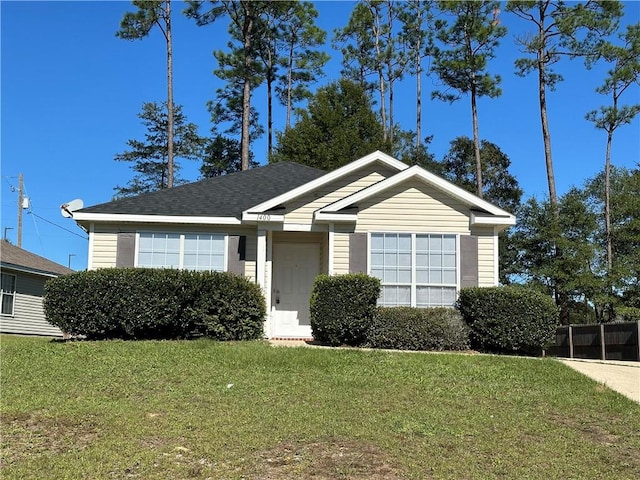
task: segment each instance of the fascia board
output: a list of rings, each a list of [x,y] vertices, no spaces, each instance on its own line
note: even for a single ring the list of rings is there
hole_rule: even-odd
[[[494,215],[501,217],[513,217],[515,223],[515,217],[507,212],[493,205],[437,176],[425,170],[418,166],[413,166],[393,176],[368,187],[332,204],[323,207],[319,211],[324,213],[335,212],[352,205],[357,202],[368,198],[411,178],[417,177],[436,188],[473,206],[487,211]]]
[[[470,221],[471,226],[479,225],[483,225],[498,226],[496,225],[512,226],[516,224],[515,216],[511,215],[505,216],[490,216],[478,214],[472,211]]]
[[[58,274],[44,271],[23,266],[1,262],[0,267],[7,273],[11,273],[11,271],[14,271],[23,273],[27,273],[49,278],[56,278],[63,274]]]
[[[242,217],[242,222],[276,222],[283,223],[285,219],[284,215],[273,214],[263,213],[259,213],[243,212]]]
[[[367,165],[376,161],[380,161],[384,164],[399,171],[409,169],[408,165],[380,151],[376,151],[327,174],[314,180],[289,191],[279,196],[250,208],[243,213],[250,213],[263,212],[311,191],[357,170]]]
[[[331,222],[356,222],[358,218],[358,214],[327,213],[316,211],[314,214],[314,221]]]
[[[120,223],[147,223],[170,224],[195,224],[218,225],[240,225],[242,221],[234,217],[210,217],[188,216],[141,215],[129,214],[113,214],[93,213],[73,212],[73,219],[77,221],[117,222]]]

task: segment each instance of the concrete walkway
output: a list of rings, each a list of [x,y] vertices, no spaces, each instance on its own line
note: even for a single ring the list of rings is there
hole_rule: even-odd
[[[562,363],[587,376],[596,381],[604,384],[608,387],[624,395],[634,401],[640,403],[640,362],[633,362],[606,360],[567,359],[559,359]]]

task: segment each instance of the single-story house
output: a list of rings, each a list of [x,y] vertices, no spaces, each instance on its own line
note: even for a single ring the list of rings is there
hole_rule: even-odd
[[[43,306],[44,285],[50,279],[66,274],[73,273],[73,270],[13,245],[6,240],[0,242],[1,297],[0,326],[0,333],[24,334],[63,337],[63,332],[46,321]]]
[[[283,162],[98,205],[73,212],[73,218],[89,232],[88,268],[128,267],[160,267],[228,271],[243,275],[261,286],[269,310],[264,332],[268,338],[307,338],[311,336],[309,301],[314,279],[320,273],[333,275],[364,272],[382,279],[381,305],[453,306],[460,288],[466,286],[493,286],[498,284],[498,233],[516,222],[514,216],[417,166],[410,166],[381,152],[377,151],[334,171],[326,172],[299,164]]]

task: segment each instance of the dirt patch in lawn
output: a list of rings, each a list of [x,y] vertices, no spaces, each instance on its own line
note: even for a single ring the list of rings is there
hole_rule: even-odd
[[[585,439],[595,444],[609,447],[608,452],[611,459],[624,464],[632,465],[640,471],[640,449],[633,447],[631,436],[636,437],[640,441],[640,434],[637,432],[629,432],[623,436],[613,433],[600,424],[591,423],[584,419],[580,420],[574,418],[555,415],[550,416],[554,422],[580,432]],[[611,422],[619,422],[619,419],[612,419]]]
[[[259,473],[249,476],[254,480],[298,479],[302,478],[316,480],[341,479],[362,479],[381,480],[386,479],[393,480],[403,478],[399,469],[394,466],[392,458],[377,446],[350,440],[328,439],[323,441],[318,441],[299,444],[289,443],[280,444],[274,448],[259,455],[258,467]]]
[[[0,465],[8,465],[29,457],[57,454],[74,450],[82,450],[92,443],[97,436],[97,432],[94,424],[91,419],[72,419],[61,417],[50,418],[33,414],[21,414],[9,415],[5,414],[0,417],[0,423],[2,427],[2,434],[0,444]]]

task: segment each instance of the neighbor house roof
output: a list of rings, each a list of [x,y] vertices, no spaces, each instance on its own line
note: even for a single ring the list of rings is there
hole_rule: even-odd
[[[66,274],[73,273],[74,271],[64,266],[40,256],[13,245],[6,240],[2,240],[0,244],[0,262],[3,268],[8,268],[21,271],[48,276],[56,276]]]
[[[73,215],[75,220],[89,220],[96,214],[107,215],[111,214],[118,215],[186,217],[198,218],[207,217],[235,217],[239,220],[243,211],[253,206],[280,195],[326,174],[324,171],[296,163],[280,162],[244,171],[182,185],[172,188],[139,195],[135,197],[125,198],[78,210]]]

